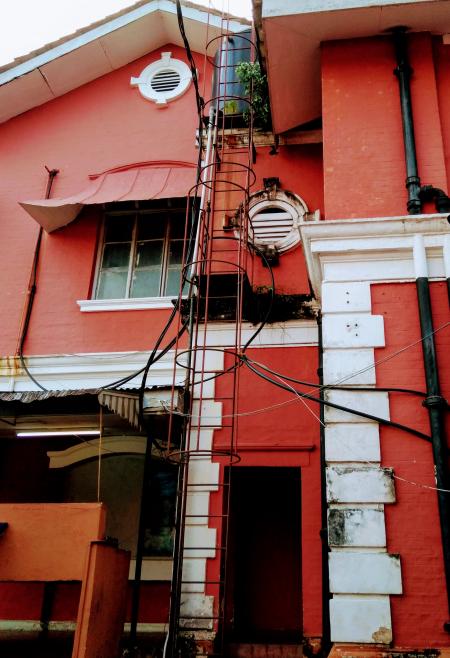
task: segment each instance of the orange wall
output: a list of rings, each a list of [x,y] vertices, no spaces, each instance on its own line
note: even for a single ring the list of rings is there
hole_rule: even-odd
[[[396,64],[392,40],[388,37],[325,43],[322,52],[322,65],[325,211],[327,219],[406,215],[405,169],[398,83],[393,73]],[[410,61],[414,71],[411,83],[419,173],[423,184],[432,184],[436,187],[447,188],[447,182],[431,38],[428,34],[414,34],[409,39]]]
[[[381,427],[382,466],[394,468],[394,475],[410,481],[395,480],[396,504],[385,506],[386,527],[389,553],[400,553],[404,596],[391,596],[391,605],[395,646],[437,646],[448,645],[448,634],[443,631],[443,624],[448,618],[439,520],[436,492],[419,486],[435,487],[432,451],[429,443],[399,430]],[[383,315],[385,323],[386,348],[376,350],[375,361],[379,361],[410,344],[407,350],[376,367],[377,385],[406,387],[424,391],[425,387],[420,334],[415,284],[385,284],[372,286],[372,313]],[[421,397],[390,393],[391,419],[429,434],[428,414],[421,404]],[[450,332],[448,327],[436,334],[436,344],[439,363],[442,394],[448,399],[450,392]],[[435,330],[448,322],[448,303],[445,283],[432,283],[433,316]]]
[[[9,524],[0,545],[0,581],[40,581],[77,580],[83,577],[85,563],[90,542],[104,539],[106,510],[101,503],[53,504],[0,504],[0,518]],[[48,550],[50,541],[52,550]]]

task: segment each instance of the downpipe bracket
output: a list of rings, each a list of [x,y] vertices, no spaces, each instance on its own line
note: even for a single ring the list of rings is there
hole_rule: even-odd
[[[437,395],[431,395],[424,399],[421,406],[428,408],[440,408],[447,409],[449,405],[447,400],[443,396]]]

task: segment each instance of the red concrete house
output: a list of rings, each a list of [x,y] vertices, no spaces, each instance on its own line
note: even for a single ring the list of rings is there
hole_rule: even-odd
[[[44,550],[49,569],[39,579],[19,563],[14,578],[0,570],[0,642],[15,656],[26,636],[45,644],[87,617],[95,630],[95,616],[80,594],[80,579],[62,565],[58,540],[69,536],[61,515],[62,505],[105,503],[106,525],[98,522],[90,540],[113,536],[131,555],[128,612],[132,651],[138,642],[158,643],[164,653],[285,656],[325,652],[440,652],[449,646],[450,520],[446,403],[450,387],[448,363],[450,239],[447,161],[450,154],[448,110],[450,2],[255,2],[255,26],[183,2],[180,22],[175,2],[144,2],[9,65],[1,71],[1,207],[3,300],[2,326],[0,523],[0,557],[13,560],[18,513],[54,513],[54,538]],[[255,95],[249,104],[256,110],[248,126],[244,87],[236,81],[236,62],[258,58],[267,74],[272,124],[261,122]],[[110,596],[117,604],[117,620],[125,596]]]

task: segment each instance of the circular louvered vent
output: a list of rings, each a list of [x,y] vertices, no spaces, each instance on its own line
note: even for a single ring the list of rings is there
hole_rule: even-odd
[[[273,198],[269,199],[267,193],[263,191],[257,193],[251,197],[249,210],[250,226],[249,235],[251,240],[258,246],[262,247],[273,246],[280,252],[286,251],[294,246],[300,241],[299,224],[308,209],[305,203],[297,196],[289,192],[278,190]]]
[[[163,52],[160,59],[147,66],[141,73],[138,78],[132,77],[130,82],[132,86],[137,85],[143,97],[154,102],[159,108],[167,107],[168,102],[176,99],[186,92],[192,81],[192,76],[191,71],[185,62],[172,58],[170,52]]]
[[[151,81],[151,86],[153,90],[160,93],[164,93],[173,91],[180,84],[181,78],[180,74],[177,71],[169,69],[157,72],[152,78]]]

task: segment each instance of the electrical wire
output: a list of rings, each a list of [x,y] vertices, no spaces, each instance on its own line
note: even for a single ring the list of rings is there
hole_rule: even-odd
[[[338,386],[339,384],[353,378],[358,375],[373,369],[378,365],[390,360],[421,342],[431,335],[436,333],[447,327],[450,323],[448,322],[437,328],[431,333],[418,340],[408,344],[397,351],[357,371],[354,371],[330,385],[320,386],[316,384],[311,384],[311,392],[316,391],[320,391],[326,388],[340,390],[353,390],[357,391],[366,390],[372,392],[383,391],[383,388],[371,388]],[[202,417],[212,419],[227,418],[235,416],[249,416],[270,411],[297,401],[299,396],[289,399],[280,403],[235,414],[224,414],[220,416],[206,416],[202,414]],[[388,388],[386,391],[399,392],[407,392],[416,394],[422,396],[423,392],[413,390],[413,389]],[[164,404],[166,410],[174,414],[198,419],[197,415],[184,414],[178,411],[170,409],[164,400]],[[258,362],[251,360],[254,363],[259,365],[263,368],[269,370],[267,366]],[[285,375],[281,375],[286,379],[290,379]],[[299,382],[302,380],[294,380],[290,380]]]
[[[332,408],[377,422],[383,425],[389,426],[412,434],[429,442],[431,441],[431,437],[428,435],[415,429],[393,421],[342,405],[321,399],[306,393],[296,391],[298,395],[304,398]],[[291,390],[289,387],[273,379],[267,375],[258,371],[245,356],[243,358],[248,368],[258,376],[267,381],[284,390]]]

